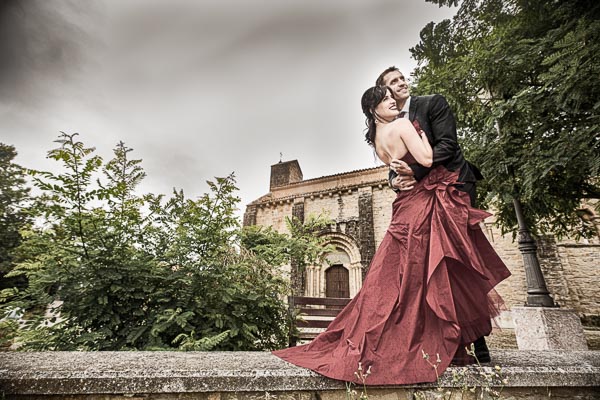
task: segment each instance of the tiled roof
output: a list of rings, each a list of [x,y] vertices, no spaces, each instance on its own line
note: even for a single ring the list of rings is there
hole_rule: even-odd
[[[383,167],[388,167],[384,165],[381,166],[361,169],[360,169],[329,175],[322,176],[317,178],[305,179],[301,181],[294,183],[302,183],[314,181],[328,178],[340,176],[353,174],[358,172],[362,172],[379,169]]]
[[[374,167],[354,170],[345,172],[308,179],[292,183],[281,187],[281,189],[293,186],[302,185],[321,180],[325,180],[337,177],[354,174],[377,170],[378,169],[387,168],[386,165]],[[269,192],[246,205],[255,205],[263,203],[267,203],[272,201],[281,202],[286,202],[298,196],[298,194],[293,194],[281,197],[275,198],[274,199],[273,192]],[[303,195],[310,195],[314,196],[330,192],[343,191],[350,189],[357,185],[346,185],[342,187],[328,188],[329,189],[303,193]],[[387,178],[383,179],[379,183],[387,182]]]

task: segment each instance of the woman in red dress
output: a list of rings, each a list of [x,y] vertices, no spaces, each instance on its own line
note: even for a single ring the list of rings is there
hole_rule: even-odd
[[[373,258],[361,290],[325,331],[308,344],[272,352],[277,356],[296,365],[311,369],[330,378],[361,383],[355,374],[360,364],[365,371],[370,368],[367,385],[406,384],[435,381],[451,362],[464,364],[475,361],[467,356],[464,348],[480,337],[491,334],[491,318],[498,316],[501,300],[492,288],[511,274],[490,245],[478,224],[491,214],[471,207],[468,194],[456,188],[458,174],[438,165],[411,190],[399,192],[393,204],[392,220],[383,240]],[[433,152],[426,135],[419,131],[406,119],[396,119],[399,113],[389,87],[377,86],[364,92],[362,103],[369,129],[367,135],[379,158],[388,165],[397,158],[431,167]],[[424,357],[423,352],[440,361],[436,371]]]

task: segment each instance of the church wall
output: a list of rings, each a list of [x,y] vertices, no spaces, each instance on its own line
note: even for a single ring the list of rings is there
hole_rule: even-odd
[[[358,219],[358,193],[356,189],[349,194],[347,190],[342,193],[335,193],[331,192],[323,194],[312,196],[305,198],[305,216],[312,214],[317,215],[323,213],[337,222],[345,222],[349,220],[354,220]]]
[[[285,220],[286,217],[291,217],[293,204],[290,202],[284,202],[283,204],[267,205],[261,207],[257,207],[256,214],[256,225],[265,226],[272,226],[274,230],[283,233],[289,233]]]
[[[571,292],[573,307],[582,314],[600,316],[600,292],[598,283],[600,275],[600,244],[559,244],[557,247],[560,258],[564,265],[565,275],[565,279]]]
[[[580,316],[587,315],[600,315],[600,292],[597,288],[600,275],[600,244],[569,241],[558,241],[552,235],[537,239],[538,251],[538,258],[548,289],[556,304],[563,308],[574,309]],[[496,251],[512,273],[511,277],[498,285],[496,289],[503,298],[509,310],[512,306],[523,306],[527,300],[527,287],[523,261],[516,238],[513,242],[512,232],[501,236],[500,230],[492,222],[494,217],[490,217],[484,225],[484,231]]]

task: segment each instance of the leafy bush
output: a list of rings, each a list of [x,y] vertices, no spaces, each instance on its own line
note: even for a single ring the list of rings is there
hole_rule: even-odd
[[[174,191],[171,199],[161,195],[136,195],[135,189],[145,176],[139,160],[129,159],[131,150],[120,142],[114,150],[114,158],[106,163],[73,135],[62,134],[58,142],[60,146],[48,153],[48,157],[63,164],[63,173],[29,171],[41,193],[29,210],[37,221],[22,231],[24,240],[14,252],[16,265],[9,275],[27,277],[29,285],[4,297],[4,310],[19,307],[27,311],[19,340],[23,349],[42,350],[124,350],[128,349],[237,350],[266,350],[281,347],[287,343],[286,304],[282,301],[288,288],[275,263],[270,263],[237,246],[240,227],[234,214],[238,201],[233,174],[208,183],[210,191],[196,200],[186,199],[182,191]]]

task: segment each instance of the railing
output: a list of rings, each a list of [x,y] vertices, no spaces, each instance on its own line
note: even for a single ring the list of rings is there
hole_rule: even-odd
[[[350,298],[312,297],[290,296],[288,300],[290,308],[298,313],[299,317],[296,321],[296,325],[299,329],[299,339],[304,341],[313,339],[320,332],[310,331],[302,328],[327,328],[330,323],[351,300]]]

